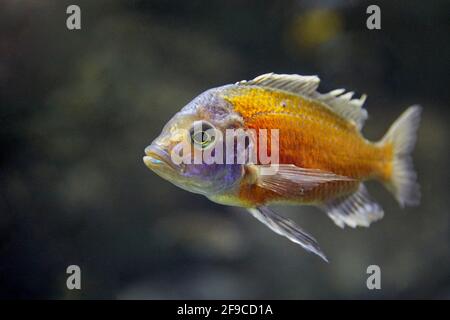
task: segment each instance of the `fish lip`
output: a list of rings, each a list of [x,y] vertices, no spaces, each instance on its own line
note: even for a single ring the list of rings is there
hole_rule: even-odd
[[[152,168],[170,167],[171,169],[175,170],[177,169],[174,165],[170,160],[170,158],[167,152],[161,148],[155,145],[150,145],[145,148],[144,153],[145,151],[145,155],[143,158],[144,163],[149,167]]]

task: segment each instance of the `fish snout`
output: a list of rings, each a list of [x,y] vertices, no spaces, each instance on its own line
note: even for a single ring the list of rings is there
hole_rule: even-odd
[[[170,165],[171,163],[170,158],[168,154],[164,149],[153,143],[145,148],[144,153],[145,151],[145,155],[143,158],[144,163],[151,169],[158,167],[172,166]]]

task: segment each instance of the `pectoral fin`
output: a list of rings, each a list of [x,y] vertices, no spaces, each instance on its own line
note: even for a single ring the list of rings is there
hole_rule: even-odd
[[[288,197],[302,196],[304,192],[324,183],[342,181],[356,181],[352,178],[317,169],[303,168],[290,164],[281,164],[277,165],[266,166],[260,165],[256,166],[258,170],[258,176],[257,185],[261,187],[275,192],[281,195]]]
[[[316,254],[320,257],[327,262],[328,261],[325,255],[319,247],[317,241],[311,236],[304,231],[291,220],[280,216],[267,207],[260,207],[256,208],[247,209],[251,214],[261,222],[268,226],[271,230],[279,234],[300,245],[305,249]]]

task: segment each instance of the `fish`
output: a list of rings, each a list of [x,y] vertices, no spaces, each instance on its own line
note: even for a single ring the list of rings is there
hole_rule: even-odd
[[[370,195],[365,185],[365,181],[374,180],[380,182],[391,192],[401,207],[420,205],[420,188],[411,155],[416,142],[422,107],[418,105],[412,105],[403,112],[379,141],[370,141],[362,135],[361,130],[369,115],[363,106],[367,98],[365,94],[358,98],[353,98],[354,92],[338,89],[325,93],[317,91],[321,80],[316,76],[267,73],[248,81],[242,81],[207,90],[192,100],[168,121],[157,138],[146,148],[143,160],[146,166],[158,175],[185,190],[202,195],[219,204],[245,208],[249,213],[276,233],[285,237],[328,262],[316,239],[291,220],[276,213],[270,206],[274,204],[305,205],[315,206],[326,213],[338,227],[366,227],[385,216],[382,207]]]

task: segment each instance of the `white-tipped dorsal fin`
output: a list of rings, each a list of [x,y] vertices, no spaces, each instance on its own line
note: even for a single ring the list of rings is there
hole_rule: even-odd
[[[339,226],[343,228],[346,225],[354,228],[360,226],[368,227],[373,222],[382,218],[384,214],[381,206],[372,200],[371,200],[367,190],[363,184],[361,183],[357,191],[349,196],[336,199],[329,202],[322,206],[330,218]]]
[[[293,75],[281,74],[267,73],[257,77],[252,80],[246,81],[241,81],[236,84],[249,85],[256,85],[291,92],[297,94],[308,95],[315,92],[321,80],[316,76],[309,76]]]
[[[236,82],[239,85],[252,85],[286,91],[295,94],[300,95],[307,99],[315,99],[320,101],[324,105],[340,116],[354,123],[357,128],[361,129],[367,117],[367,111],[362,107],[366,99],[366,95],[362,95],[359,99],[352,99],[353,92],[347,92],[346,94],[344,89],[338,89],[322,94],[317,91],[320,81],[319,77],[315,76],[308,76],[267,73],[254,78],[253,80]]]

